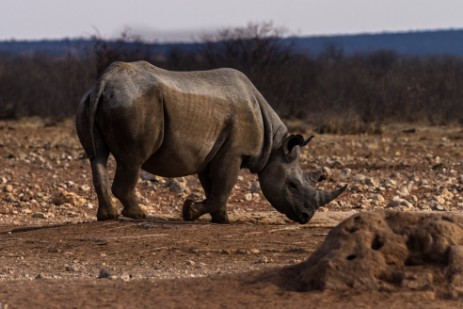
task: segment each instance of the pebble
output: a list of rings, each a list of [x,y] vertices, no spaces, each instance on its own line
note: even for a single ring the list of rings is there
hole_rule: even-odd
[[[250,185],[249,190],[250,188],[251,193],[259,193],[261,191],[260,184],[261,183],[254,181],[256,182],[251,182]]]
[[[397,181],[391,179],[388,179],[384,180],[384,186],[387,188],[396,188],[397,186]]]
[[[269,263],[270,261],[268,257],[264,255],[265,256],[261,256],[258,260],[257,263],[261,263],[261,264],[265,263]]]
[[[180,181],[177,179],[170,179],[169,190],[174,193],[179,194],[187,193],[189,191],[184,181]]]
[[[191,260],[187,260],[186,263],[186,265],[190,266],[194,266],[196,263],[195,262]]]
[[[413,204],[406,200],[399,197],[400,196],[395,196],[392,201],[387,204],[386,208],[402,208],[402,210],[412,210],[413,208]]]
[[[367,186],[376,188],[379,187],[379,181],[375,179],[376,178],[366,177],[364,181],[364,182]]]
[[[252,201],[253,199],[253,194],[251,193],[246,193],[244,196],[246,201]]]
[[[322,171],[322,175],[323,175],[327,178],[329,178],[332,174],[332,170],[328,167],[324,167],[320,170]]]
[[[99,273],[98,278],[103,279],[107,279],[112,277],[112,275],[108,270],[103,268],[104,269],[101,269]]]
[[[352,172],[350,168],[343,168],[341,171],[340,178],[345,179],[349,178],[350,177]]]
[[[9,184],[5,185],[3,188],[3,192],[11,193],[13,190],[13,186]]]
[[[47,215],[45,213],[41,212],[37,212],[32,214],[32,218],[42,219],[46,219],[47,217]]]
[[[366,176],[362,174],[356,174],[353,178],[354,181],[360,182],[364,182],[366,178]]]

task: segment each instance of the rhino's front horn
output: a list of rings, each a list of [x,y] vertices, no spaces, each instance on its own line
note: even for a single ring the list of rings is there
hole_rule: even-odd
[[[329,192],[326,192],[318,191],[318,200],[319,206],[321,206],[327,204],[333,200],[337,197],[342,193],[344,192],[347,187],[347,185],[344,185],[344,186]]]

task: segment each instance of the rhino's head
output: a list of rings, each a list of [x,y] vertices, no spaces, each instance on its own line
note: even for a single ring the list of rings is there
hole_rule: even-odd
[[[273,151],[266,166],[259,174],[259,179],[262,190],[265,196],[275,209],[284,214],[290,219],[303,224],[308,222],[320,206],[328,203],[342,193],[347,186],[345,186],[330,192],[324,192],[318,191],[315,187],[315,183],[321,175],[316,173],[312,174],[305,174],[300,167],[299,156],[300,158],[300,148],[308,143],[310,139],[306,140],[300,135],[289,135],[283,142],[281,146]]]

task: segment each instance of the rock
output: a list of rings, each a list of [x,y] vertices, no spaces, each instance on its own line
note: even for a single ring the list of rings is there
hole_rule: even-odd
[[[366,178],[365,175],[361,174],[356,174],[353,178],[354,181],[360,182],[364,182]]]
[[[170,180],[168,185],[170,191],[177,194],[187,194],[189,191],[187,186],[186,185],[185,181],[181,181],[178,179],[173,179],[175,178],[171,179]]]
[[[186,265],[190,266],[194,266],[196,263],[195,262],[191,260],[187,260],[186,263]]]
[[[47,215],[45,213],[41,212],[37,212],[32,214],[32,218],[42,219],[46,219],[47,217]]]
[[[412,204],[406,200],[401,198],[397,196],[395,196],[392,201],[387,204],[386,208],[402,208],[402,210],[409,210],[413,209],[413,204]]]
[[[86,185],[81,185],[79,188],[79,190],[83,191],[81,192],[86,192],[90,191],[90,186]]]
[[[384,180],[384,186],[387,188],[396,188],[397,186],[397,181],[391,179],[388,179]]]
[[[263,255],[265,256],[261,256],[258,260],[257,263],[269,263],[270,261],[267,256]]]
[[[66,265],[65,268],[66,271],[69,272],[75,272],[79,269],[78,268],[72,265]]]
[[[398,193],[400,196],[405,197],[409,196],[410,194],[408,188],[404,186],[405,187],[402,187]]]
[[[375,206],[384,206],[385,201],[384,197],[380,194],[373,194],[370,198],[370,203]]]
[[[375,188],[379,187],[379,181],[374,178],[366,177],[368,178],[365,178],[364,182],[367,186]]]
[[[253,182],[252,181],[249,187],[250,190],[252,194],[256,193],[260,193],[261,189],[260,187],[260,183],[256,181]]]
[[[142,170],[140,170],[140,176],[142,180],[146,180],[152,182],[158,182],[156,175],[154,175],[146,171]]]
[[[430,209],[433,210],[438,211],[442,211],[446,210],[443,204],[438,202],[439,201],[433,200],[431,200],[429,204]]]
[[[332,174],[332,170],[328,167],[324,167],[321,169],[322,173],[322,177],[325,178],[329,178]]]
[[[331,230],[324,242],[310,257],[307,261],[297,266],[297,275],[295,279],[300,289],[307,290],[325,289],[332,290],[344,290],[353,289],[357,291],[366,290],[390,291],[407,290],[433,291],[443,296],[451,295],[458,299],[463,296],[463,282],[463,216],[399,212],[376,211],[368,213],[360,213],[347,219]]]
[[[350,177],[352,172],[351,169],[347,168],[343,168],[341,171],[340,178],[345,179],[349,178]]]
[[[103,279],[107,279],[112,277],[112,275],[108,270],[103,268],[104,269],[101,269],[99,273],[98,278]]]
[[[76,207],[84,205],[87,201],[76,194],[72,192],[68,192],[63,190],[53,194],[51,198],[51,203],[52,203],[56,206],[60,206],[64,204],[69,204],[72,206],[76,206]]]
[[[443,199],[447,201],[451,201],[454,197],[454,194],[451,192],[447,190],[449,189],[445,188],[444,188],[439,196],[443,198]]]
[[[13,186],[10,184],[8,184],[3,187],[3,192],[5,192],[9,193],[13,192]]]
[[[244,196],[246,201],[251,201],[253,200],[253,196],[252,193],[246,193]]]

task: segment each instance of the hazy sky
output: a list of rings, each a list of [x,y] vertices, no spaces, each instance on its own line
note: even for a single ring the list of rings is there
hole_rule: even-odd
[[[143,35],[149,39],[164,39],[177,40],[197,38],[204,32],[226,27],[243,26],[250,22],[273,21],[275,25],[287,28],[291,34],[305,35],[322,34],[334,34],[431,29],[463,28],[463,0],[267,0],[150,0],[0,0],[0,40],[11,39],[28,39],[88,37],[96,33],[96,28],[105,38],[116,37],[126,28],[131,28],[130,33]]]

